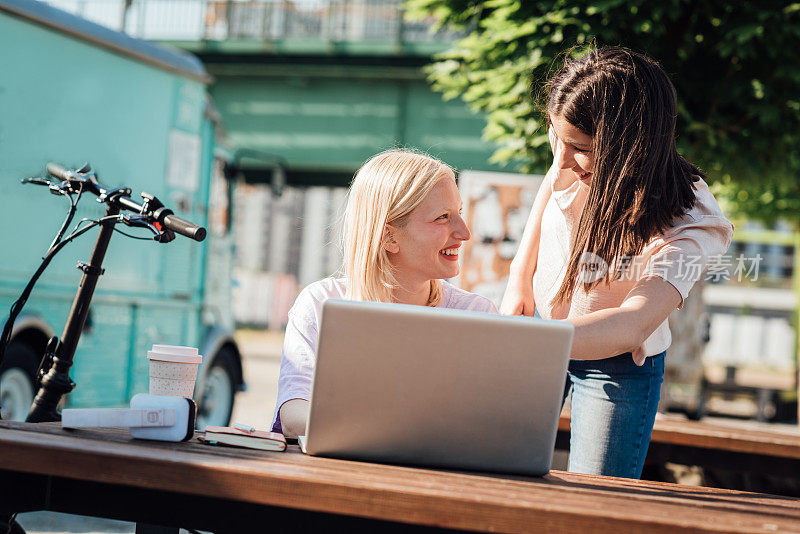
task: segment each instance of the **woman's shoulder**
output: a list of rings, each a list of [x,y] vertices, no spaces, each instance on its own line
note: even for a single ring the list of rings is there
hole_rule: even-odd
[[[725,233],[732,233],[733,225],[723,212],[705,180],[700,177],[695,177],[698,179],[694,182],[695,194],[695,203],[683,216],[676,219],[670,229],[663,233],[665,237],[678,234],[692,228],[702,228],[717,229]]]
[[[346,291],[346,282],[345,278],[337,278],[332,276],[314,282],[305,287],[301,293],[306,295],[310,298],[318,299],[337,298],[344,298]]]
[[[455,286],[445,280],[442,280],[442,301],[441,306],[447,308],[481,312],[492,313],[498,313],[495,305],[488,299]]]
[[[684,215],[675,219],[670,227],[661,234],[653,238],[648,246],[653,252],[663,249],[664,245],[683,246],[702,252],[709,255],[724,254],[732,240],[734,226],[722,211],[716,199],[706,183],[702,178],[698,177],[695,183],[695,203]]]
[[[694,182],[695,194],[695,203],[688,213],[695,218],[700,218],[708,216],[725,218],[720,206],[710,189],[708,185],[703,178],[696,176],[696,181]]]
[[[344,278],[329,277],[315,282],[308,285],[301,291],[297,297],[290,313],[294,314],[312,311],[320,309],[324,301],[330,298],[344,298],[346,291],[346,284]]]

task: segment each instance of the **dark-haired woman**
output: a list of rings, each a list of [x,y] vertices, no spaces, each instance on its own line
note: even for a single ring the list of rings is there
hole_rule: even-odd
[[[533,315],[534,306],[543,318],[567,320],[576,326],[565,392],[572,390],[569,471],[635,478],[640,477],[655,418],[663,376],[665,353],[671,342],[667,316],[682,303],[710,260],[728,250],[734,227],[722,213],[699,170],[675,151],[676,94],[670,80],[656,62],[642,55],[620,48],[599,48],[578,60],[569,60],[548,83],[547,113],[554,161],[538,193],[511,271],[500,312],[509,315]]]

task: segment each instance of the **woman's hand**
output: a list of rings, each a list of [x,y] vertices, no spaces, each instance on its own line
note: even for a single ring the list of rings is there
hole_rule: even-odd
[[[523,276],[516,276],[512,274],[509,277],[509,281],[504,294],[499,311],[503,315],[518,316],[516,315],[533,316],[535,307],[533,292],[532,281]]]
[[[634,362],[637,366],[642,366],[646,359],[646,355],[644,352],[644,345],[639,345],[636,349],[632,351],[632,358]]]
[[[304,435],[306,430],[306,425],[308,420],[310,405],[309,401],[302,399],[291,399],[283,404],[280,408],[280,416],[283,433],[286,438],[296,438],[300,435]]]

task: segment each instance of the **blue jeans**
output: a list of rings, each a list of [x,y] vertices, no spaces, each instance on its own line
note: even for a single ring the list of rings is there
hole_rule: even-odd
[[[648,358],[641,367],[635,365],[629,353],[601,360],[570,360],[562,405],[571,388],[571,430],[569,464],[570,472],[622,477],[638,479],[641,474],[649,444],[659,400],[661,384],[663,380],[665,352]]]

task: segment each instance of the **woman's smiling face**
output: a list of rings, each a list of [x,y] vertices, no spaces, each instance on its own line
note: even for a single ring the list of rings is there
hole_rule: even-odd
[[[458,252],[462,243],[470,238],[470,232],[461,216],[462,203],[453,175],[449,174],[437,183],[423,200],[409,215],[404,225],[397,227],[387,224],[387,230],[391,236],[385,245],[390,261],[396,270],[396,277],[399,283],[415,284],[435,279],[444,279],[454,277],[459,273]]]
[[[550,121],[556,137],[556,162],[559,168],[572,171],[577,179],[587,185],[591,182],[594,165],[593,138],[580,130],[561,116],[550,114]]]

